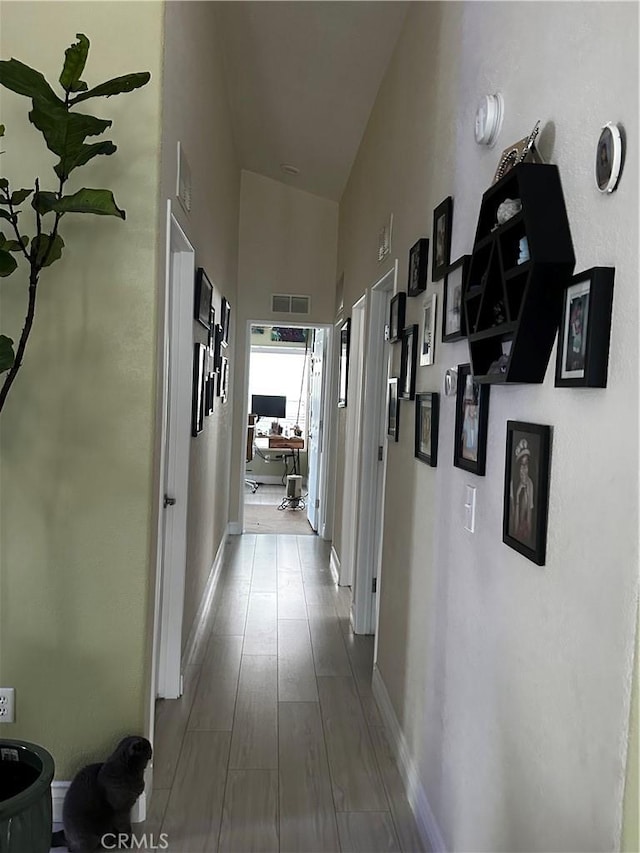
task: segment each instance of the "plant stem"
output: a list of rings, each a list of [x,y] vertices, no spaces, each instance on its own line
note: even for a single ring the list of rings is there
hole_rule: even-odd
[[[14,381],[21,365],[24,354],[33,323],[35,312],[36,294],[37,290],[39,270],[32,267],[30,275],[29,288],[29,299],[27,315],[16,353],[14,362],[7,375],[0,391],[0,412],[1,412],[10,388]]]

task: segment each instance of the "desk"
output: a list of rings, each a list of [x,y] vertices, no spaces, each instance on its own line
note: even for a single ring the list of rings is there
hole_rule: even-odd
[[[284,437],[280,435],[268,435],[268,443],[269,449],[278,449],[290,451],[293,461],[293,474],[300,474],[300,460],[299,456],[300,450],[304,448],[304,439],[296,437]]]

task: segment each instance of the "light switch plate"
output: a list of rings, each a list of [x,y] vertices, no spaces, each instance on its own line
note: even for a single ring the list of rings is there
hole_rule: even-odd
[[[468,485],[466,487],[464,510],[464,528],[471,533],[475,532],[475,517],[476,495],[476,487]]]

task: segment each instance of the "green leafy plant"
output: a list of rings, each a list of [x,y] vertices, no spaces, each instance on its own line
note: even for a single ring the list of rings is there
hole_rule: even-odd
[[[118,207],[111,190],[83,188],[70,195],[65,195],[65,186],[71,173],[100,155],[111,155],[118,149],[109,139],[86,144],[86,138],[101,136],[113,122],[76,111],[77,105],[92,98],[107,97],[132,91],[145,85],[151,77],[147,71],[118,77],[91,88],[81,79],[88,56],[90,42],[84,34],[76,34],[77,42],[67,49],[59,82],[64,92],[64,98],[59,98],[42,74],[14,58],[0,62],[0,84],[10,90],[31,99],[32,108],[28,115],[30,121],[42,134],[47,147],[60,158],[54,169],[57,180],[57,188],[50,190],[41,189],[39,177],[35,179],[33,188],[12,189],[8,178],[0,177],[0,228],[9,229],[10,238],[0,229],[0,277],[8,277],[19,268],[18,259],[26,262],[29,272],[28,304],[25,322],[16,351],[12,339],[0,333],[0,374],[6,373],[0,392],[0,412],[20,368],[35,316],[36,299],[41,271],[61,258],[65,245],[59,229],[63,217],[71,213],[87,213],[125,218],[125,211]],[[22,207],[28,200],[32,209],[31,220],[34,234],[27,236]],[[5,126],[0,124],[0,137],[4,136]]]

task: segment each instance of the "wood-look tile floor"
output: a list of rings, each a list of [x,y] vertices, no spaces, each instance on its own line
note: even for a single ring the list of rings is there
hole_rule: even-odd
[[[336,587],[329,569],[330,544],[309,536],[247,534],[227,540],[221,574],[202,640],[186,667],[184,695],[178,700],[161,700],[157,704],[153,792],[147,822],[136,828],[137,834],[165,832],[171,853],[258,851],[306,853],[401,851],[407,853],[423,850],[384,728],[371,691],[373,637],[354,636],[349,625],[350,590]]]

